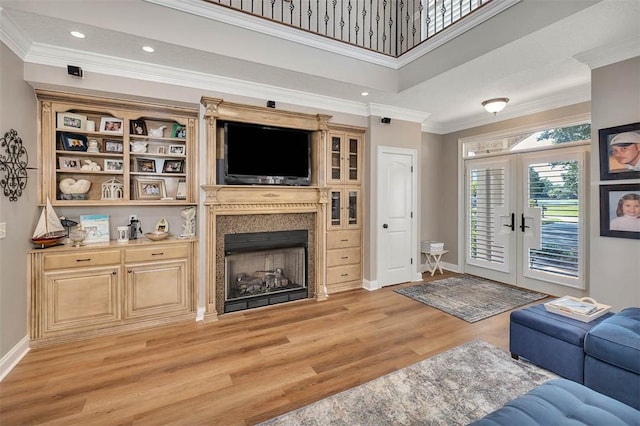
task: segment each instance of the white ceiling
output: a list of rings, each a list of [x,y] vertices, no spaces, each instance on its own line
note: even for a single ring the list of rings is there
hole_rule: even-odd
[[[259,98],[362,115],[379,115],[421,122],[425,131],[446,133],[500,120],[590,100],[590,69],[640,55],[640,0],[493,0],[510,6],[485,22],[450,40],[451,34],[441,35],[401,58],[391,58],[255,19],[197,0],[0,0],[0,39],[26,62],[61,67],[71,64],[81,66],[85,72],[119,75]],[[483,111],[480,103],[485,99],[505,96],[511,99],[507,108],[495,117]],[[69,36],[71,30],[80,30],[88,36],[81,40]],[[142,45],[152,45],[157,51],[151,55],[141,50]],[[365,98],[360,95],[363,90],[371,94]]]

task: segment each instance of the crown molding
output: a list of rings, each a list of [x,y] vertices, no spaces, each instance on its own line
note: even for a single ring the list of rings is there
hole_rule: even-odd
[[[30,48],[31,44],[29,39],[14,21],[4,12],[3,8],[0,7],[0,40],[12,51],[20,58],[23,60]]]
[[[637,39],[628,39],[617,43],[599,47],[573,56],[576,60],[587,65],[591,70],[640,56],[640,44]]]
[[[445,134],[468,129],[520,117],[592,100],[590,82],[583,84],[552,95],[548,96],[543,99],[525,103],[510,108],[509,106],[495,116],[488,113],[479,114],[464,120],[452,121],[445,124],[441,123],[433,123],[425,122],[422,126],[422,131],[439,134]]]

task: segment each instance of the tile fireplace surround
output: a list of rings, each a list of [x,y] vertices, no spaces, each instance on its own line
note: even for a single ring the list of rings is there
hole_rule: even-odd
[[[324,274],[324,267],[326,210],[328,195],[327,190],[314,187],[289,187],[227,186],[205,185],[207,214],[205,243],[206,247],[206,312],[207,320],[213,320],[224,311],[224,235],[228,234],[306,229],[308,233],[308,278],[309,298],[324,300],[327,296]]]

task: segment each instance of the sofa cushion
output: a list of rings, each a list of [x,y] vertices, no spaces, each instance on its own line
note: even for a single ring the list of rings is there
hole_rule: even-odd
[[[634,307],[625,309],[595,326],[587,334],[584,347],[585,353],[592,357],[613,365],[627,370],[640,375],[640,308]]]
[[[626,405],[614,399],[598,393],[584,386],[566,379],[554,379],[535,388],[526,394],[512,400],[499,409],[489,414],[485,417],[470,424],[476,426],[516,425],[520,426],[549,425],[605,425],[609,426],[620,425],[640,425],[640,411]]]
[[[545,309],[543,304],[539,304],[515,311],[510,314],[510,321],[514,323],[519,324],[542,333],[582,348],[583,346],[585,334],[596,325],[612,315],[609,313],[588,323],[583,322],[576,320],[557,314],[549,312]]]

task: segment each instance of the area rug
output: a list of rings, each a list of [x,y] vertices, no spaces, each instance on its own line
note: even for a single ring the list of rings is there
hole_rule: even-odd
[[[464,275],[397,289],[396,292],[416,300],[462,319],[468,322],[473,323],[515,308],[547,297],[548,295],[503,284],[470,275]]]
[[[513,360],[506,352],[481,340],[476,340],[407,367],[262,423],[261,426],[274,426],[367,425],[465,425],[497,409],[510,400],[557,376],[526,362]]]

